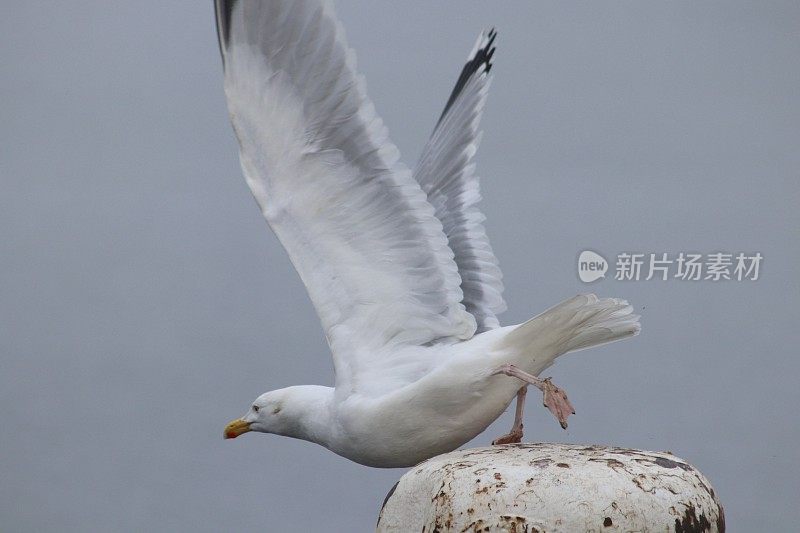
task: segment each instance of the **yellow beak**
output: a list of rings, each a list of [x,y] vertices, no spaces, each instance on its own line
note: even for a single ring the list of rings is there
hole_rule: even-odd
[[[230,422],[226,427],[224,431],[224,439],[230,439],[235,438],[241,435],[250,431],[250,423],[245,421],[241,419],[237,419]]]

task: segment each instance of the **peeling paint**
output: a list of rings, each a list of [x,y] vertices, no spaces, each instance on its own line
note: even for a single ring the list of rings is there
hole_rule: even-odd
[[[716,526],[717,524],[717,529],[719,533],[725,533],[725,523],[724,510],[722,505],[719,505],[719,517],[718,515]]]
[[[686,471],[691,471],[692,467],[684,463],[679,462],[668,458],[660,457],[656,457],[653,462],[659,466],[665,468],[680,468]]]
[[[386,505],[386,504],[394,493],[399,483],[399,481],[398,480],[391,488],[385,497],[382,504],[381,509],[381,513]]]
[[[541,468],[545,468],[551,464],[553,462],[548,458],[541,458],[543,459],[538,459],[530,462],[531,466],[535,466]]]
[[[627,531],[724,532],[724,515],[708,480],[698,471],[680,458],[665,453],[603,446],[536,444],[498,446],[454,452],[428,460],[405,475],[383,508],[378,525],[378,532],[420,531],[424,525],[426,533],[439,532],[508,531],[533,533],[543,531]]]
[[[711,524],[703,513],[698,515],[694,507],[690,505],[687,507],[682,520],[675,518],[675,533],[705,533],[711,530]]]

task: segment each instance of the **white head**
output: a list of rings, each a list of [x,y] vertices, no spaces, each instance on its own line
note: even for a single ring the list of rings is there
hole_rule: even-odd
[[[325,445],[329,440],[330,432],[331,404],[333,396],[333,388],[318,386],[293,386],[264,393],[254,401],[244,416],[229,423],[224,430],[224,438],[231,439],[251,431],[276,434],[310,441]]]

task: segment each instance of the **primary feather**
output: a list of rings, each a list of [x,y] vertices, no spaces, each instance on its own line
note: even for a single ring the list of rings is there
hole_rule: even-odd
[[[507,308],[503,297],[502,274],[483,225],[485,218],[476,205],[481,199],[479,183],[472,160],[477,150],[480,139],[479,123],[491,80],[490,73],[495,47],[496,32],[492,30],[481,33],[463,68],[441,116],[429,140],[424,148],[414,174],[435,210],[435,214],[442,223],[459,270],[464,306],[476,319],[479,333],[500,326],[496,316]]]

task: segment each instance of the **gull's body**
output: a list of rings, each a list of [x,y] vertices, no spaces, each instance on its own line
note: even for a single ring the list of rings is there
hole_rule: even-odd
[[[229,425],[225,435],[233,437],[247,431],[274,433],[316,442],[361,464],[384,467],[407,466],[458,447],[480,433],[508,407],[525,381],[540,386],[535,377],[561,354],[635,335],[640,328],[626,301],[578,295],[520,326],[499,327],[496,315],[504,310],[500,269],[490,247],[476,204],[480,197],[472,159],[479,140],[478,124],[489,85],[494,31],[480,35],[413,174],[401,162],[356,73],[354,57],[328,4],[302,0],[217,0],[217,19],[225,73],[225,87],[231,118],[239,143],[243,173],[265,217],[292,259],[318,312],[332,352],[336,374],[335,387],[300,386],[269,392],[258,398],[245,416]]]
[[[494,339],[502,337],[502,329],[496,329],[459,344],[440,348],[441,363],[420,379],[402,387],[390,389],[384,394],[372,397],[359,394],[337,395],[335,388],[300,386],[287,389],[291,396],[309,398],[314,407],[306,410],[308,426],[297,426],[298,432],[278,432],[288,436],[314,441],[347,458],[362,464],[379,467],[400,467],[413,465],[432,456],[451,451],[479,434],[507,408],[520,386],[515,380],[502,376],[491,377],[491,359],[487,357]]]

